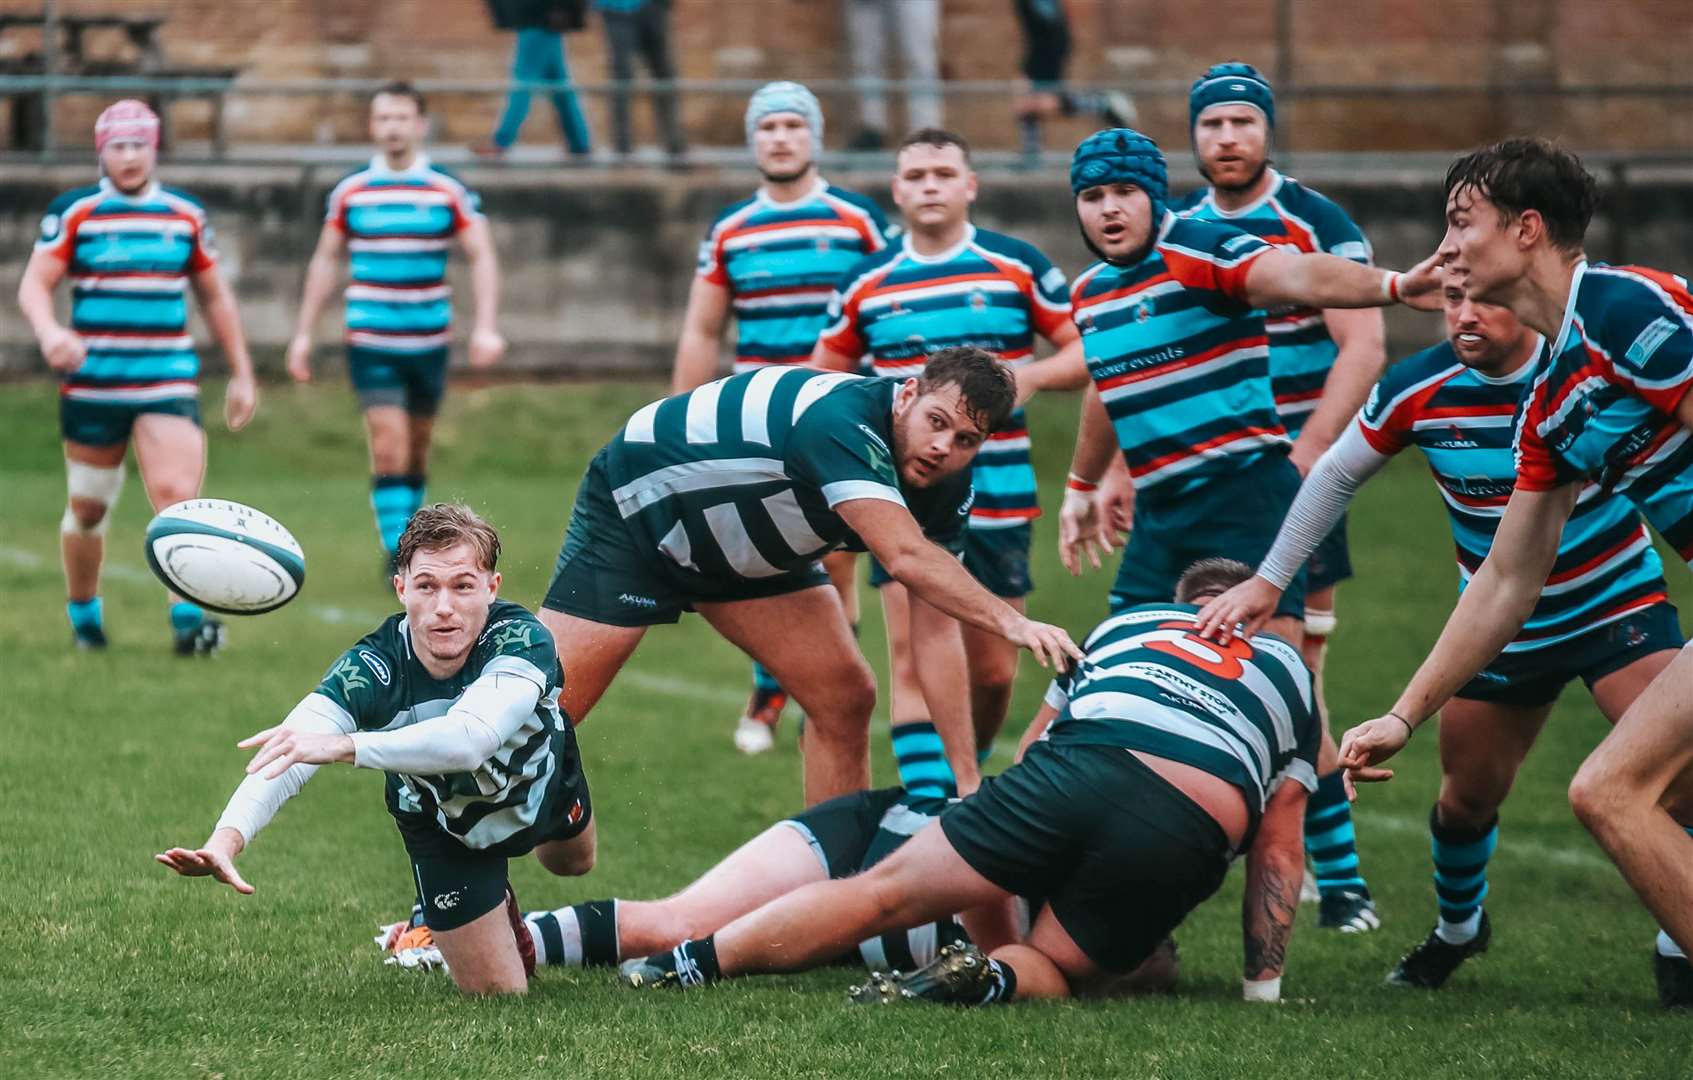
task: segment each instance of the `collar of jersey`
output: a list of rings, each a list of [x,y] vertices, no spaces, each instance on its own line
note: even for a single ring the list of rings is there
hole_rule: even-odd
[[[917,252],[912,244],[911,234],[908,229],[903,236],[903,249],[904,257],[919,264],[943,264],[956,258],[971,246],[976,236],[976,227],[971,223],[967,223],[965,234],[959,242],[942,252],[934,255],[924,255]]]
[[[826,191],[828,187],[827,181],[819,174],[816,178],[814,186],[810,191],[793,200],[785,202],[776,200],[770,197],[764,187],[760,186],[755,193],[755,198],[763,205],[776,208],[784,208],[795,207],[820,198]]]
[[[370,171],[381,175],[398,176],[408,176],[420,173],[427,169],[430,165],[429,157],[420,150],[416,155],[411,165],[402,170],[396,170],[389,167],[386,162],[385,156],[379,152],[372,159],[369,166]]]
[[[1249,215],[1264,206],[1276,196],[1285,181],[1285,177],[1272,167],[1267,167],[1266,172],[1271,179],[1271,183],[1264,193],[1250,203],[1236,210],[1225,210],[1215,201],[1215,186],[1209,187],[1205,198],[1215,213],[1223,219],[1233,219]]]
[[[1483,384],[1502,386],[1523,382],[1531,378],[1536,365],[1535,361],[1536,357],[1544,345],[1544,338],[1536,332],[1536,344],[1527,361],[1510,374],[1502,376],[1489,376],[1473,368],[1468,370]]]
[[[160,185],[156,178],[149,181],[146,187],[139,192],[134,194],[125,193],[116,187],[108,176],[100,176],[99,185],[103,193],[110,197],[138,204],[154,201],[159,193]]]
[[[1551,354],[1554,358],[1561,355],[1566,347],[1575,316],[1579,291],[1588,267],[1588,261],[1584,258],[1576,265],[1571,278],[1566,307],[1558,334],[1554,341]]]

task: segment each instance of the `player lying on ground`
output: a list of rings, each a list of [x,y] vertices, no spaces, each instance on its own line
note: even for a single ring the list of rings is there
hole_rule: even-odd
[[[1135,491],[1130,538],[1109,598],[1112,610],[1169,596],[1178,573],[1197,559],[1221,557],[1260,562],[1301,482],[1274,395],[1264,309],[1298,306],[1325,309],[1379,307],[1438,287],[1433,258],[1401,276],[1325,252],[1286,252],[1232,223],[1178,217],[1167,206],[1167,163],[1155,142],[1131,129],[1096,132],[1076,148],[1069,177],[1083,238],[1099,260],[1077,276],[1071,295],[1092,383],[1086,391],[1066,495],[1060,510],[1060,558],[1072,574],[1113,547],[1109,515],[1101,513],[1096,487],[1116,460],[1126,461]],[[1325,726],[1314,824],[1321,823],[1322,926],[1365,932],[1380,924],[1358,864],[1335,746]],[[1302,646],[1306,572],[1301,566],[1267,629]]]
[[[745,136],[763,182],[753,194],[730,205],[717,216],[702,244],[673,364],[671,393],[684,394],[718,378],[720,342],[732,312],[735,323],[734,373],[742,374],[769,366],[805,364],[826,321],[829,296],[836,282],[860,257],[887,246],[888,225],[878,205],[868,197],[830,184],[819,173],[817,159],[823,144],[824,118],[819,100],[802,84],[779,80],[764,85],[750,97],[744,115]],[[787,696],[768,671],[754,663],[754,691],[733,735],[737,748],[750,755],[770,750]],[[842,551],[824,559],[850,624],[857,627],[856,555]]]
[[[903,378],[919,375],[930,352],[963,341],[990,351],[1016,375],[1021,401],[1038,389],[1079,389],[1088,382],[1064,276],[1037,248],[1017,238],[978,228],[969,220],[978,185],[966,141],[951,132],[925,128],[905,137],[896,154],[892,193],[906,229],[898,244],[858,261],[841,280],[830,303],[831,320],[817,340],[813,365],[850,372],[866,361],[877,375]],[[1006,720],[1018,658],[1017,647],[997,634],[957,623],[910,596],[873,560],[868,579],[880,592],[888,636],[890,736],[902,784],[940,794],[969,793],[979,785],[978,753],[950,762],[944,747],[989,747]],[[1004,425],[992,432],[971,467],[974,496],[962,563],[983,586],[1022,613],[1033,584],[1028,565],[1033,523],[1039,512],[1026,416],[1019,406]],[[935,634],[957,639],[968,681],[968,697],[958,695],[932,660],[918,666],[912,642]],[[1037,333],[1059,352],[1038,362],[1032,357]]]
[[[110,516],[124,482],[124,459],[132,442],[148,498],[156,510],[196,496],[206,468],[206,442],[198,401],[199,361],[187,328],[186,292],[191,288],[232,370],[223,408],[229,430],[242,429],[256,409],[256,385],[233,293],[219,271],[211,227],[203,206],[187,193],[160,185],[155,177],[160,120],[143,102],[124,99],[103,110],[94,127],[101,182],[64,193],[50,205],[19,287],[17,301],[48,365],[61,377],[60,418],[67,472],[68,504],[60,526],[68,613],[76,646],[95,649],[106,647],[99,583]],[[194,604],[172,595],[169,618],[177,654],[209,654],[223,642],[223,626]],[[70,328],[56,321],[52,292],[68,276],[72,291]]]
[[[653,625],[675,621],[692,609],[769,670],[807,712],[804,795],[808,805],[869,786],[868,726],[877,688],[818,558],[834,549],[870,550],[898,581],[941,612],[1030,649],[1042,663],[1063,666],[1080,653],[1063,629],[1031,621],[976,583],[947,548],[961,544],[971,500],[968,467],[988,434],[1003,424],[1014,403],[1013,378],[991,354],[971,346],[937,351],[917,379],[894,380],[779,366],[737,375],[643,407],[593,460],[580,487],[541,617],[572,664],[563,707],[580,722]]]
[[[703,937],[764,904],[814,882],[848,877],[874,867],[957,800],[910,793],[897,787],[844,795],[773,825],[746,843],[681,891],[660,901],[602,900],[525,914],[524,923],[532,938],[538,965],[611,966],[625,959],[671,949],[691,937]],[[948,916],[909,929],[892,931],[858,943],[857,954],[873,971],[909,972],[934,960],[943,946],[971,940],[960,917]],[[429,967],[440,961],[427,926],[402,923],[386,928],[379,941],[403,967]],[[1178,966],[1173,942],[1168,942],[1139,967],[1119,990],[1158,991],[1173,988]],[[1027,932],[1026,909],[1020,909],[1014,926],[996,912],[985,912],[974,922],[980,947],[991,950]]]
[[[623,978],[632,986],[696,986],[734,975],[801,970],[825,963],[869,937],[992,905],[1004,911],[1017,895],[1040,895],[1047,901],[1024,940],[984,953],[977,947],[949,946],[933,964],[900,978],[875,980],[856,995],[861,1001],[910,994],[963,1004],[1088,993],[1141,964],[1195,906],[1217,891],[1235,854],[1247,854],[1247,879],[1243,912],[1247,999],[1276,1000],[1303,873],[1301,838],[1304,803],[1314,784],[1318,734],[1310,676],[1294,646],[1268,634],[1218,647],[1197,638],[1194,605],[1251,575],[1250,568],[1230,560],[1210,560],[1194,565],[1178,582],[1176,603],[1136,606],[1106,619],[1089,638],[1086,657],[1070,675],[1057,678],[1027,734],[1020,761],[917,833],[906,845],[863,875],[802,887],[706,936],[622,966]]]
[[[400,539],[395,589],[404,608],[340,657],[318,685],[279,725],[262,730],[237,745],[256,750],[243,780],[202,849],[171,848],[155,858],[184,876],[210,875],[247,895],[255,891],[234,867],[234,859],[321,765],[340,762],[387,772],[386,799],[410,858],[424,916],[460,990],[479,993],[523,993],[535,961],[507,876],[507,860],[532,852],[555,875],[583,875],[594,865],[595,838],[589,794],[569,719],[558,706],[561,669],[549,634],[525,608],[497,598],[499,539],[492,527],[464,506],[437,504],[418,510]]]
[[[1403,958],[1388,979],[1397,985],[1439,988],[1463,960],[1486,949],[1492,932],[1482,902],[1488,891],[1486,867],[1497,841],[1498,811],[1563,686],[1580,676],[1603,715],[1614,725],[1683,644],[1675,609],[1667,601],[1662,566],[1642,521],[1626,500],[1589,482],[1565,528],[1549,583],[1521,632],[1443,708],[1440,729],[1441,789],[1430,817],[1439,923],[1426,940]],[[1507,308],[1468,299],[1461,285],[1449,279],[1444,288],[1447,340],[1392,367],[1351,426],[1311,471],[1258,574],[1205,606],[1200,615],[1201,635],[1221,641],[1238,622],[1251,634],[1274,612],[1280,590],[1341,517],[1357,489],[1401,451],[1413,445],[1427,458],[1446,505],[1458,554],[1460,589],[1485,559],[1516,479],[1509,442],[1512,420],[1531,381],[1542,340]]]
[[[1359,781],[1387,780],[1393,773],[1380,765],[1513,639],[1535,608],[1558,559],[1560,535],[1592,481],[1631,500],[1685,560],[1693,552],[1693,301],[1684,279],[1658,270],[1588,263],[1582,246],[1598,198],[1597,184],[1574,155],[1542,139],[1513,139],[1464,156],[1446,175],[1446,232],[1437,254],[1472,299],[1504,305],[1550,342],[1515,424],[1516,482],[1487,557],[1470,581],[1434,648],[1388,713],[1348,731],[1341,746],[1342,762]],[[1693,968],[1684,951],[1693,946],[1693,840],[1684,829],[1693,817],[1693,656],[1685,648],[1637,699],[1581,767],[1569,788],[1572,807],[1663,927],[1653,961],[1660,999],[1665,1005],[1693,1007]]]

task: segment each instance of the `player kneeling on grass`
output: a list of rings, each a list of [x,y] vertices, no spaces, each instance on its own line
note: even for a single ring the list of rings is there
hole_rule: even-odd
[[[507,860],[532,851],[553,874],[580,875],[593,867],[595,844],[588,790],[570,721],[558,707],[561,671],[551,636],[527,609],[499,598],[498,537],[494,529],[467,507],[437,503],[414,514],[398,545],[395,590],[405,608],[342,655],[282,724],[259,732],[238,744],[257,751],[210,838],[200,850],[173,848],[155,858],[186,876],[212,875],[244,894],[253,892],[232,861],[321,765],[340,762],[387,772],[386,800],[409,853],[425,920],[460,989],[478,993],[524,992],[535,958],[507,878]]]
[[[865,874],[799,888],[708,935],[622,966],[622,976],[631,986],[696,986],[730,976],[805,969],[830,960],[870,936],[1033,894],[1047,899],[1024,940],[985,952],[978,946],[950,945],[928,966],[854,990],[854,999],[867,1002],[914,996],[961,1005],[1099,992],[1114,974],[1131,971],[1148,958],[1192,909],[1216,891],[1236,853],[1249,858],[1243,916],[1248,1000],[1276,1000],[1303,873],[1302,822],[1320,738],[1310,675],[1296,648],[1270,634],[1218,647],[1197,638],[1195,605],[1251,576],[1250,568],[1229,559],[1197,562],[1178,581],[1175,603],[1136,605],[1096,627],[1079,668],[1055,680],[1026,737],[1020,762],[954,807]]]

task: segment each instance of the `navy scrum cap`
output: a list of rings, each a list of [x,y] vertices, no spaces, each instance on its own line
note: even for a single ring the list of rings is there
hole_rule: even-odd
[[[1167,168],[1165,158],[1155,142],[1147,136],[1128,128],[1113,128],[1097,132],[1083,140],[1074,151],[1069,175],[1074,194],[1090,187],[1116,183],[1131,183],[1145,191],[1153,205],[1153,219],[1155,223],[1161,218],[1167,199]]]
[[[1224,104],[1245,104],[1256,108],[1264,115],[1267,126],[1273,130],[1275,126],[1274,94],[1268,80],[1252,65],[1241,62],[1227,62],[1214,65],[1195,81],[1190,90],[1190,129],[1196,124],[1200,115],[1209,107]]]

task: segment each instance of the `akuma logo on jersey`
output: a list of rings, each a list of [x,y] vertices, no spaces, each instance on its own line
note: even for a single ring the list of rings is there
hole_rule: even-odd
[[[501,632],[491,640],[491,645],[497,652],[514,645],[525,649],[532,645],[533,626],[527,622],[516,620],[507,620],[495,625]]]
[[[350,696],[355,690],[369,687],[371,684],[351,658],[343,656],[330,671],[329,676],[340,680],[343,694]]]
[[[383,686],[389,686],[391,682],[391,674],[388,667],[379,656],[369,650],[361,649],[357,651],[359,657],[372,672]]]

